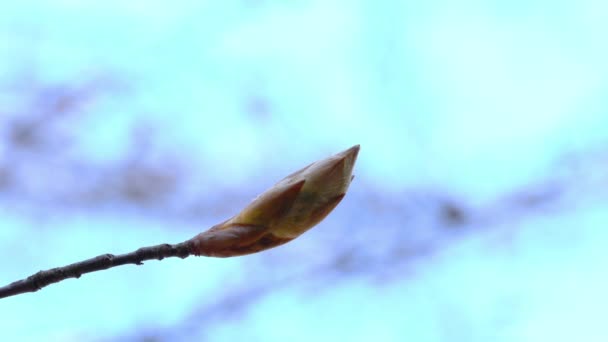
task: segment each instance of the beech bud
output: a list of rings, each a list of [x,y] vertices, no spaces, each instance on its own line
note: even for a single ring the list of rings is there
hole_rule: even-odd
[[[257,197],[237,215],[199,234],[190,240],[195,255],[226,257],[243,255],[257,252],[278,246],[294,239],[320,222],[335,208],[345,195],[353,178],[352,172],[359,150],[359,144],[344,151],[313,163],[291,174]]]

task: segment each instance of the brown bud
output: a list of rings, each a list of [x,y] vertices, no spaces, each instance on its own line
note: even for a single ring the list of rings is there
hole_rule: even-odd
[[[195,255],[226,257],[249,254],[275,247],[292,240],[317,224],[329,214],[343,198],[353,178],[352,172],[359,150],[359,144],[349,149],[327,158],[313,163],[298,171],[291,174],[257,197],[238,214],[191,239]]]

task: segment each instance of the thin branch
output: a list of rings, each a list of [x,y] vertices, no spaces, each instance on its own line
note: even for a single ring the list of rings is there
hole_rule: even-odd
[[[51,284],[59,282],[69,278],[78,278],[83,274],[89,273],[123,265],[128,264],[142,265],[144,260],[161,260],[168,257],[175,257],[186,258],[192,254],[192,242],[187,241],[185,242],[172,245],[168,244],[162,244],[154,246],[140,248],[133,252],[119,255],[107,254],[100,255],[96,257],[65,266],[38,272],[24,279],[16,281],[10,284],[0,288],[0,298],[3,298],[24,293],[37,291]]]
[[[349,149],[314,163],[288,176],[257,197],[237,215],[207,230],[184,242],[173,245],[165,244],[141,248],[133,252],[121,255],[104,254],[87,260],[61,267],[39,272],[25,279],[14,282],[0,289],[0,298],[28,292],[35,292],[48,285],[70,278],[78,278],[83,274],[102,270],[126,264],[142,265],[142,261],[170,257],[186,258],[190,255],[203,256],[228,257],[244,255],[258,252],[281,245],[294,239],[317,224],[330,213],[343,198],[353,178],[352,172],[359,150],[359,144]]]

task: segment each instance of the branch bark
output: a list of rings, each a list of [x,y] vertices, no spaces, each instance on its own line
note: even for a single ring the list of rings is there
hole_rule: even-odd
[[[69,278],[78,278],[83,274],[94,272],[128,264],[142,265],[145,260],[161,260],[168,257],[174,257],[185,258],[192,255],[193,247],[193,243],[189,240],[185,242],[172,245],[168,244],[162,244],[154,246],[140,248],[133,252],[119,255],[105,254],[92,258],[65,266],[42,271],[40,271],[24,279],[16,281],[10,284],[0,288],[0,298],[3,298],[24,293],[37,291],[51,284],[56,283]]]

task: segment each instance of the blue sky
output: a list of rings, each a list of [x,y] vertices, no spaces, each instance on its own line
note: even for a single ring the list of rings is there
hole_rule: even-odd
[[[407,1],[129,1],[25,1],[4,6],[0,19],[0,134],[8,137],[13,120],[47,113],[48,99],[62,92],[80,99],[73,116],[48,123],[50,138],[67,136],[42,153],[19,152],[4,139],[0,146],[0,167],[15,170],[18,186],[0,193],[0,250],[5,261],[0,277],[5,284],[37,271],[101,254],[127,252],[146,245],[181,241],[230,216],[275,181],[306,164],[356,144],[362,144],[351,193],[326,221],[299,240],[263,254],[241,258],[168,260],[115,269],[56,284],[37,293],[2,299],[2,330],[10,339],[71,341],[88,340],[130,340],[145,336],[186,340],[197,337],[213,341],[253,340],[266,341],[298,340],[473,341],[605,340],[599,319],[606,280],[596,268],[605,259],[606,185],[608,108],[605,97],[608,86],[605,5],[596,1],[525,2],[431,1],[423,4]],[[113,193],[121,183],[99,183],[116,172],[133,171],[133,160],[177,184],[160,203],[135,205]],[[446,231],[437,219],[438,201],[453,201],[467,213],[462,231]],[[512,204],[531,194],[547,201],[537,207]],[[104,184],[101,199],[89,202],[83,192]],[[224,299],[238,302],[236,310],[210,310]],[[356,266],[342,262],[349,271],[335,271],[341,255]]]

